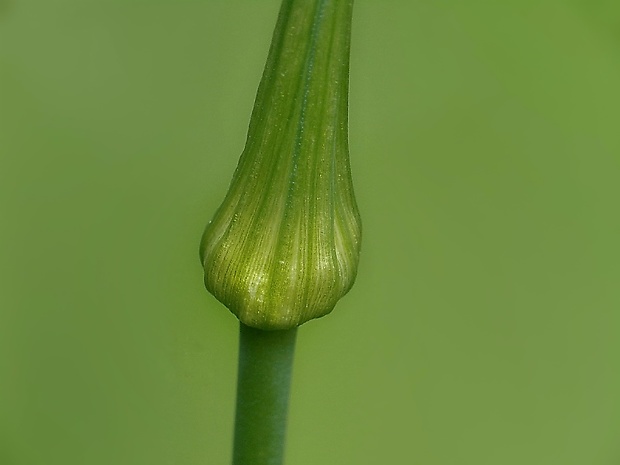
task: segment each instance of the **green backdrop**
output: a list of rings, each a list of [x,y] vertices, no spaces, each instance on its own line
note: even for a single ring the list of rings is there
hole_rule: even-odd
[[[356,0],[351,72],[350,129],[352,169],[364,225],[362,260],[356,285],[330,316],[304,325],[299,332],[289,425],[288,464],[553,465],[615,465],[620,463],[620,127],[620,3],[611,0],[401,1]],[[195,465],[228,463],[231,456],[237,345],[237,320],[203,289],[197,249],[201,231],[223,198],[245,140],[245,134],[279,4],[278,0],[1,0],[0,5],[0,459],[2,465]]]

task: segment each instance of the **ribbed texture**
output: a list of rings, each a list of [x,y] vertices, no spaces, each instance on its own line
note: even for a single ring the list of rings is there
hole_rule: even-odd
[[[258,92],[249,128],[247,142],[226,198],[205,231],[201,247],[207,289],[247,325],[262,329],[287,329],[329,313],[340,298],[351,288],[356,275],[361,239],[361,223],[353,192],[348,157],[348,77],[352,0],[291,0],[283,2],[264,73]]]

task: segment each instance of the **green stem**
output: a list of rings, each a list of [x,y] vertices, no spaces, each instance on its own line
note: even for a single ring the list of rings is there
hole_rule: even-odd
[[[233,465],[281,465],[283,460],[287,413],[293,358],[297,328],[286,330],[266,331],[253,328],[240,323],[240,334],[239,358]]]

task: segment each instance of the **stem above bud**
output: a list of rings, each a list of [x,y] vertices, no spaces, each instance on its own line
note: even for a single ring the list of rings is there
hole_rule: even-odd
[[[266,66],[258,91],[245,146],[225,200],[205,230],[200,248],[207,289],[246,325],[261,329],[289,329],[330,312],[336,303],[353,285],[359,260],[361,224],[351,181],[348,150],[348,79],[352,0],[283,0]]]

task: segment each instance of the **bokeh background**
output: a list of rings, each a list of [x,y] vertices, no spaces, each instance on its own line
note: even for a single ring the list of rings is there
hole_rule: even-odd
[[[287,446],[287,464],[562,465],[618,465],[620,458],[620,4],[614,0],[383,1],[356,0],[351,73],[350,129],[352,168],[364,224],[363,256],[356,285],[330,316],[304,325],[299,331]],[[236,319],[203,289],[197,250],[201,231],[223,198],[244,143],[249,116],[279,6],[279,0],[0,0],[0,465],[195,465],[228,463],[231,456],[238,328]]]

